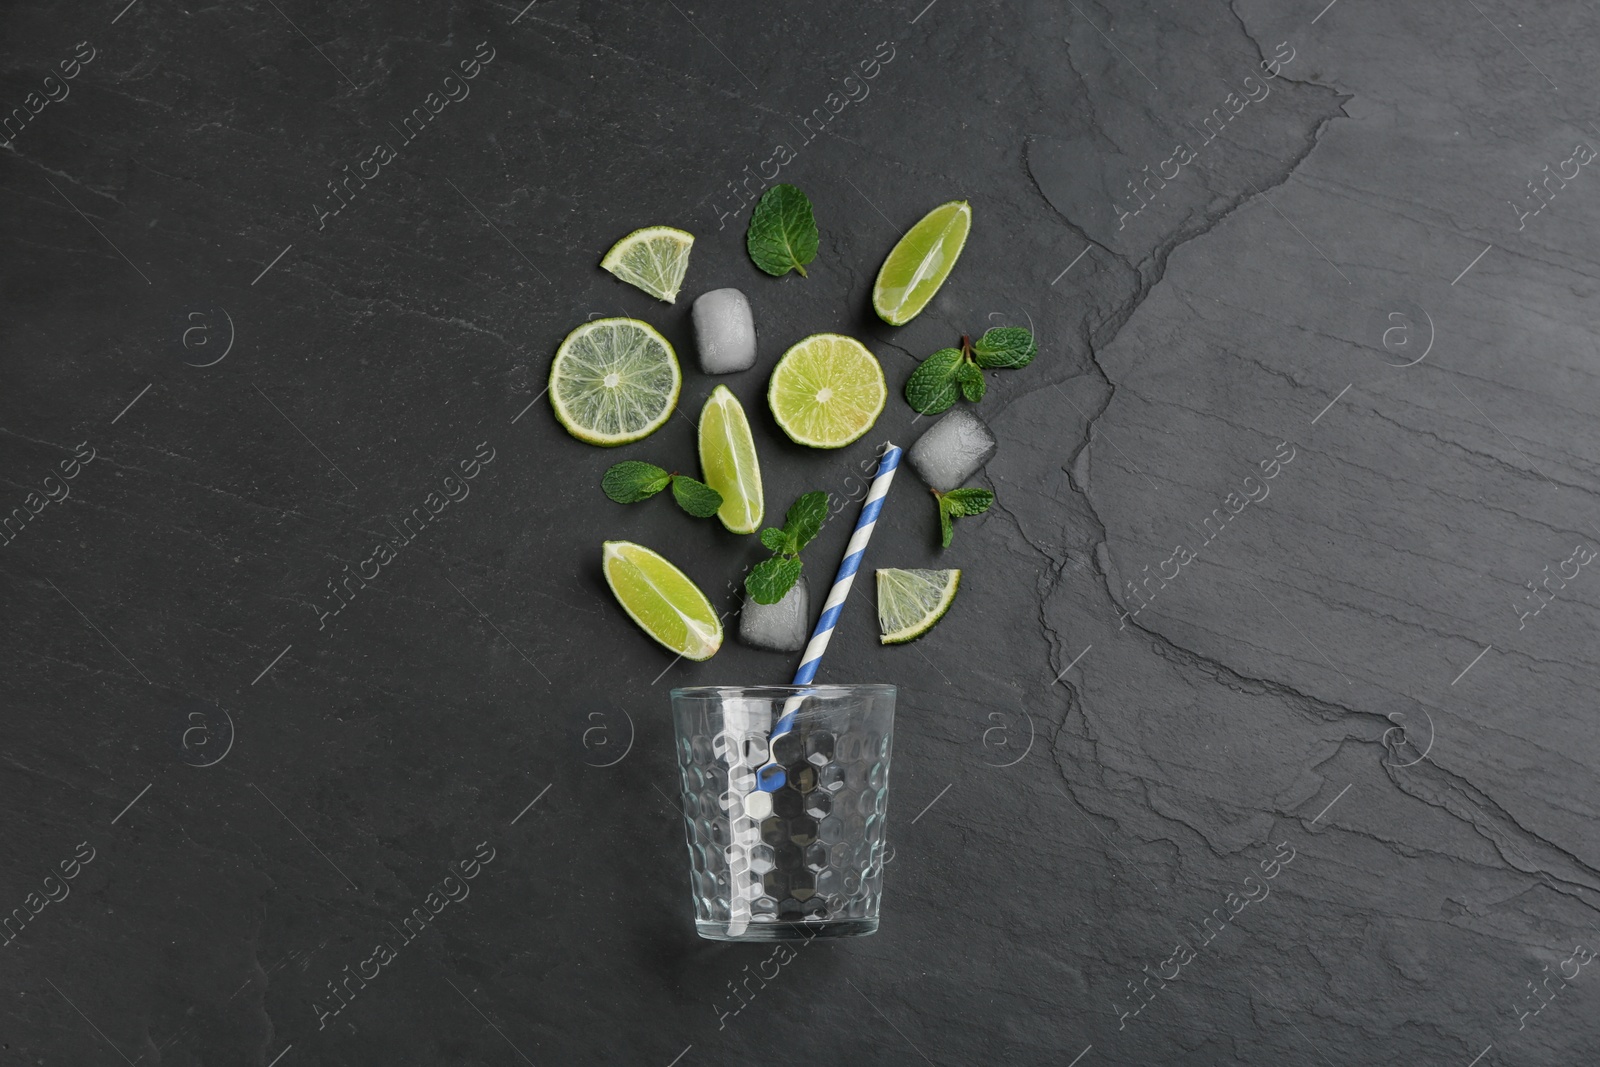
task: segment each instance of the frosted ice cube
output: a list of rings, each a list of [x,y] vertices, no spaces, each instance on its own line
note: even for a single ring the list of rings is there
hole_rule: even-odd
[[[985,423],[969,410],[958,406],[940,418],[916,441],[907,454],[907,460],[929,486],[941,492],[960,487],[994,455],[998,447],[997,441]]]
[[[792,652],[802,649],[806,643],[809,614],[809,596],[806,578],[803,574],[786,595],[775,604],[765,605],[758,603],[746,593],[741,613],[739,635],[744,643],[753,647],[776,651]]]
[[[745,370],[754,365],[756,354],[756,336],[750,304],[742,292],[734,288],[726,288],[708,292],[697,298],[692,307],[692,317],[701,367],[706,374],[726,374]]]

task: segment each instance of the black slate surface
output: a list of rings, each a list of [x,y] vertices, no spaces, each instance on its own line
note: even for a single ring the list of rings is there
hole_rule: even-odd
[[[1578,1064],[1600,1050],[1600,849],[1594,813],[1596,580],[1579,562],[1598,546],[1595,316],[1594,7],[1481,3],[795,4],[97,2],[11,5],[0,16],[0,189],[4,196],[0,513],[25,508],[4,543],[3,910],[22,909],[0,948],[0,1062],[21,1064],[1010,1063]],[[599,541],[622,536],[665,548],[727,609],[757,545],[661,506],[615,507],[597,492],[599,474],[623,454],[692,465],[692,417],[719,379],[751,410],[775,506],[810,488],[858,496],[876,442],[919,432],[897,391],[918,357],[995,323],[1032,323],[1042,347],[1033,367],[995,376],[981,410],[1002,441],[984,476],[1000,504],[936,550],[933,507],[910,477],[895,488],[867,565],[963,567],[957,608],[919,644],[879,649],[870,591],[851,599],[822,677],[900,684],[883,929],[871,939],[805,946],[750,997],[771,949],[699,941],[690,922],[666,693],[673,684],[785,680],[792,660],[730,644],[708,664],[674,663],[624,619],[598,575]],[[579,321],[614,313],[654,322],[685,356],[684,418],[621,454],[582,446],[556,426],[540,394],[555,345]],[[895,396],[872,436],[833,454],[788,445],[762,402],[767,368],[794,339],[826,329],[858,335],[881,357]],[[898,234],[933,204],[971,199],[976,227],[956,273],[927,312],[902,330],[880,325],[867,306],[874,270]],[[742,251],[748,201],[774,173],[812,195],[823,243],[808,280],[761,276]],[[750,294],[761,335],[758,368],[723,380],[693,371],[688,301],[730,284]],[[595,268],[611,240],[653,222],[698,234],[684,297],[668,308]],[[328,588],[466,462],[477,476],[337,615]],[[460,863],[475,875],[413,941],[395,929]],[[395,951],[347,1005],[329,992],[382,941]],[[346,203],[330,190],[382,143],[394,154]],[[813,558],[831,562],[848,536],[848,511],[821,536]]]

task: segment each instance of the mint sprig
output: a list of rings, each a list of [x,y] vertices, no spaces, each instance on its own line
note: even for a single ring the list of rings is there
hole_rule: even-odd
[[[938,506],[941,536],[941,548],[948,548],[953,537],[953,520],[957,518],[978,515],[987,511],[995,501],[995,494],[989,490],[975,487],[954,489],[943,493],[933,490]]]
[[[905,395],[908,403],[922,415],[935,415],[944,412],[961,397],[974,404],[982,400],[987,390],[983,369],[1015,369],[1029,365],[1037,353],[1037,345],[1030,331],[1021,327],[995,327],[987,331],[975,342],[965,335],[961,338],[961,347],[940,349],[924,359],[906,382]]]
[[[811,203],[801,190],[790,184],[777,184],[767,191],[755,207],[747,231],[747,249],[755,265],[769,275],[781,276],[793,270],[806,277],[804,266],[814,260],[818,252],[819,235]]]
[[[804,493],[788,508],[782,528],[767,527],[759,534],[763,545],[774,553],[773,557],[759,563],[746,575],[745,585],[752,599],[763,605],[775,604],[788,593],[800,576],[803,567],[798,553],[819,534],[827,514],[829,495],[822,491]]]
[[[790,538],[792,546],[789,551],[795,555],[819,534],[826,517],[830,497],[826,492],[816,491],[800,495],[786,512],[785,523],[782,532]]]
[[[705,518],[716,514],[723,502],[721,494],[700,481],[646,462],[629,460],[617,463],[607,470],[602,479],[602,489],[611,500],[624,504],[634,503],[654,496],[670,485],[675,499],[684,511],[697,518]]]

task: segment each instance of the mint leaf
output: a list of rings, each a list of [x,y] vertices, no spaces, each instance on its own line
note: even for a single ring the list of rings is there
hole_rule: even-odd
[[[786,513],[784,530],[793,540],[792,553],[797,553],[817,536],[826,518],[830,495],[822,491],[812,491],[804,494],[797,498]]]
[[[938,505],[942,548],[948,548],[953,539],[953,519],[981,514],[987,511],[995,501],[995,494],[989,490],[975,487],[958,489],[943,493],[935,493]]]
[[[747,250],[756,266],[770,275],[781,276],[794,269],[805,278],[804,265],[814,261],[818,251],[819,235],[811,204],[805,194],[792,184],[777,184],[767,191],[754,209],[747,231]]]
[[[745,587],[756,602],[765,605],[775,604],[783,598],[797,581],[802,569],[801,560],[791,557],[774,557],[757,564],[745,577]]]
[[[960,385],[961,393],[967,401],[976,403],[982,400],[986,392],[986,383],[981,369],[973,363],[966,363],[962,368],[960,374]]]
[[[772,552],[792,554],[797,551],[793,546],[789,535],[783,530],[776,528],[766,528],[761,531],[760,538],[762,544]]]
[[[705,518],[716,514],[722,505],[723,499],[720,493],[703,483],[683,475],[675,475],[671,477],[673,495],[680,507],[691,516]]]
[[[953,405],[958,397],[958,383],[964,361],[963,353],[954,347],[936,351],[924,360],[906,381],[905,396],[909,404],[922,415],[939,414]]]
[[[957,517],[978,515],[987,511],[994,502],[996,496],[992,491],[981,488],[963,488],[950,491],[944,494],[942,499],[951,510],[952,515]]]
[[[656,494],[666,487],[670,479],[669,473],[664,469],[649,463],[638,461],[623,461],[612,466],[602,478],[602,488],[606,495],[616,502],[625,504],[644,500]]]
[[[1023,367],[1031,363],[1037,352],[1037,345],[1030,331],[1021,327],[997,327],[989,330],[972,345],[973,358],[980,367],[995,369],[1014,369]]]
[[[746,575],[745,584],[752,598],[759,604],[773,604],[781,600],[797,580],[802,568],[798,555],[802,548],[816,536],[826,518],[829,496],[825,491],[816,491],[803,494],[795,500],[786,513],[784,528],[764,528],[759,535],[763,544],[776,555],[758,564]]]

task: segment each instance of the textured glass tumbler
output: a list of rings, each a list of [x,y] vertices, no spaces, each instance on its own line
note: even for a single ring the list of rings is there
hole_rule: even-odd
[[[878,929],[888,783],[896,689],[890,684],[755,687],[713,686],[675,689],[671,693],[689,851],[696,926],[700,936],[713,940],[762,941],[868,935]],[[747,811],[746,800],[756,789],[756,771],[769,760],[769,744],[786,773],[786,784],[770,796],[770,813],[758,818]],[[793,729],[770,744],[769,734],[791,697],[801,697]]]

